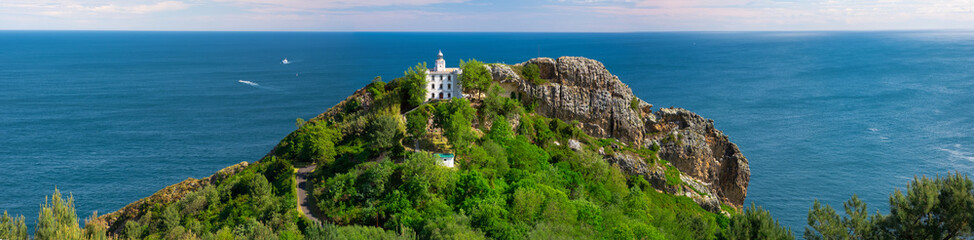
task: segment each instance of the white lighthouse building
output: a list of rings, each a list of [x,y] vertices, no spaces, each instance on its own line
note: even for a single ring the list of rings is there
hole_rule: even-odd
[[[463,98],[462,90],[460,84],[459,78],[462,74],[462,70],[459,68],[446,68],[446,63],[443,58],[443,54],[440,50],[433,69],[428,69],[426,78],[427,82],[427,88],[428,96],[427,101],[434,100],[457,98]]]

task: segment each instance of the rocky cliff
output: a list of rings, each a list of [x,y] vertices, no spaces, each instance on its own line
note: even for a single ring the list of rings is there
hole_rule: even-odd
[[[665,162],[619,151],[603,152],[607,160],[617,165],[629,174],[642,175],[658,189],[675,194],[682,194],[692,197],[709,210],[718,211],[721,202],[740,208],[746,196],[749,177],[748,161],[734,143],[713,126],[713,122],[685,109],[666,108],[653,112],[652,105],[635,97],[629,87],[612,74],[598,61],[581,57],[561,57],[557,59],[537,58],[515,65],[492,64],[488,66],[494,80],[500,82],[506,90],[519,96],[522,100],[536,104],[535,112],[548,117],[558,118],[566,122],[575,121],[591,136],[603,138],[614,138],[626,144],[645,149],[658,148],[658,157]],[[516,71],[527,64],[538,65],[541,81],[527,81]],[[668,184],[664,173],[667,162],[681,171],[682,185]]]

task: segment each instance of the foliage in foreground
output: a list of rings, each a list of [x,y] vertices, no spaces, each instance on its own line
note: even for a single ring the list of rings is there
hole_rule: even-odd
[[[808,214],[808,225],[803,236],[807,239],[970,239],[974,237],[974,183],[966,176],[962,176],[958,173],[932,179],[924,177],[914,179],[907,187],[907,194],[897,190],[890,196],[890,213],[885,215],[878,213],[871,215],[867,212],[867,205],[854,195],[849,201],[844,203],[845,216],[839,216],[831,206],[822,206],[817,200]]]

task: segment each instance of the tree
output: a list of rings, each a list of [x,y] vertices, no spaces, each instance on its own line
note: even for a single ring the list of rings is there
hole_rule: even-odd
[[[486,135],[487,139],[493,140],[498,143],[505,144],[510,141],[514,138],[514,134],[511,126],[505,118],[501,116],[495,117],[490,130]]]
[[[428,84],[426,80],[427,70],[426,63],[422,62],[404,72],[404,77],[402,78],[402,82],[400,86],[400,92],[402,97],[405,97],[404,102],[411,106],[410,108],[414,106],[418,106],[423,103],[426,99],[427,90],[426,85]]]
[[[881,229],[896,239],[950,239],[957,238],[968,239],[974,237],[974,185],[967,176],[962,176],[958,173],[942,178],[938,175],[935,180],[924,177],[915,180],[907,186],[907,191],[905,195],[898,190],[890,196],[890,213]]]
[[[511,167],[516,168],[530,172],[536,172],[549,163],[550,155],[543,149],[530,143],[527,139],[522,136],[518,136],[508,143],[507,149]]]
[[[182,217],[180,216],[179,211],[175,205],[170,205],[165,207],[162,214],[162,224],[160,227],[160,232],[168,232],[179,226],[180,226],[180,221]]]
[[[382,81],[380,76],[376,76],[370,84],[366,86],[368,92],[372,94],[373,98],[377,98],[385,94],[385,87],[386,83]]]
[[[13,217],[8,215],[8,214],[5,210],[0,218],[0,239],[23,240],[27,240],[28,238],[27,229],[24,216]]]
[[[527,80],[535,84],[542,84],[543,82],[541,78],[540,77],[540,73],[539,67],[535,64],[528,64],[523,66],[522,71],[522,76]]]
[[[248,193],[254,205],[254,209],[261,213],[269,207],[273,203],[273,199],[272,188],[270,184],[263,174],[255,174],[248,184],[249,188],[249,192]]]
[[[420,107],[407,114],[407,132],[414,137],[424,137],[427,131],[428,123],[431,113],[429,112],[428,105],[424,105]]]
[[[93,240],[107,240],[107,232],[108,226],[104,219],[98,218],[97,212],[93,212],[91,216],[85,220],[84,235],[86,239]]]
[[[803,236],[807,239],[968,239],[974,237],[974,184],[968,177],[957,174],[949,174],[945,177],[937,176],[934,180],[925,177],[917,178],[907,186],[907,191],[905,195],[898,189],[890,197],[890,215],[879,214],[867,215],[867,205],[854,196],[844,204],[846,216],[841,217],[828,205],[822,206],[817,200],[809,212],[808,225]]]
[[[775,220],[772,217],[768,211],[756,206],[752,203],[750,207],[745,209],[744,213],[731,216],[729,227],[727,233],[727,239],[732,240],[765,239],[776,239],[793,240],[794,236],[789,229],[783,227]]]
[[[513,99],[507,97],[501,96],[502,88],[496,84],[491,84],[486,97],[479,111],[482,122],[490,121],[497,116],[502,116],[508,118],[513,118],[517,114],[521,114],[523,110],[520,103]]]
[[[460,82],[465,91],[469,91],[484,92],[489,86],[492,80],[492,77],[485,66],[485,64],[475,59],[470,59],[465,62],[461,60],[460,67],[461,65],[462,74],[460,77]]]
[[[472,125],[471,118],[475,111],[466,99],[461,98],[459,99],[451,99],[449,102],[437,104],[435,114],[434,121],[438,126],[444,130],[444,135],[450,142],[455,151],[459,152],[468,148],[474,137],[471,131]]]
[[[124,226],[124,232],[123,232],[127,239],[133,240],[138,239],[142,239],[143,227],[144,226],[142,226],[136,222],[131,220],[127,220]]]
[[[387,115],[377,115],[370,124],[369,129],[366,134],[368,135],[368,140],[372,143],[371,148],[377,151],[379,151],[390,148],[398,144],[398,137],[400,134],[399,127],[399,123],[395,117]]]
[[[486,239],[483,233],[470,227],[470,218],[462,214],[458,215],[454,215],[442,216],[427,222],[424,228],[425,234],[429,235],[429,239],[446,240],[469,240]]]
[[[335,143],[341,140],[342,135],[338,129],[329,127],[322,123],[316,122],[306,122],[296,131],[287,136],[275,149],[275,154],[286,159],[308,162],[316,162],[320,164],[326,164],[332,162],[336,154],[335,147]]]
[[[419,138],[424,138],[427,132],[428,122],[430,117],[430,113],[428,107],[430,105],[423,105],[410,112],[406,116],[406,128],[407,132],[412,136],[416,145],[418,145]]]
[[[35,239],[81,239],[83,234],[80,228],[72,197],[71,195],[66,199],[63,198],[59,190],[55,189],[54,193],[49,199],[50,201],[41,206],[35,232]]]

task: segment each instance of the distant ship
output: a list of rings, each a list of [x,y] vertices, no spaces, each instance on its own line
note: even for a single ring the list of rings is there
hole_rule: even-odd
[[[290,63],[287,59],[287,58],[284,59],[280,62],[283,64],[290,64]]]

